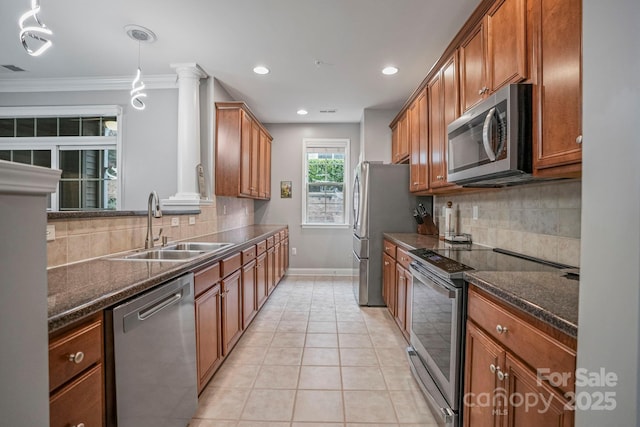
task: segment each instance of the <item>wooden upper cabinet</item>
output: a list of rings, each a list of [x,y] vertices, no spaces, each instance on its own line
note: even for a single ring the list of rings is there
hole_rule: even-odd
[[[260,199],[268,199],[271,191],[260,191],[260,188],[270,188],[270,152],[261,156],[262,139],[265,138],[270,146],[272,138],[243,102],[221,102],[216,104],[215,182],[215,194],[221,196],[244,197]]]
[[[398,164],[401,163],[406,163],[409,158],[410,121],[409,114],[405,112],[402,116],[392,128],[392,163]]]
[[[259,135],[259,139],[258,170],[259,174],[258,187],[258,194],[259,198],[266,199],[270,198],[271,172],[271,167],[270,163],[271,159],[270,155],[271,148],[271,144],[269,139],[265,133],[262,130]]]
[[[534,91],[534,174],[541,176],[559,176],[567,174],[577,175],[581,172],[582,150],[582,62],[581,58],[582,12],[582,2],[578,0],[535,0],[532,12],[534,48],[538,53],[534,58],[537,62],[534,67],[537,75]]]
[[[525,0],[498,0],[490,9],[481,21],[469,34],[460,46],[460,105],[463,112],[474,106],[480,101],[506,84],[522,81],[528,77],[527,69],[526,32],[526,13]]]
[[[423,191],[429,189],[428,180],[428,138],[427,115],[427,91],[425,88],[415,101],[413,101],[408,110],[410,126],[409,138],[410,148],[410,191],[415,192]]]

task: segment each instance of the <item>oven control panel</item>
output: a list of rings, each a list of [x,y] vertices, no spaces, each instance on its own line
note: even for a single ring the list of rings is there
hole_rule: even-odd
[[[419,258],[421,262],[425,262],[449,274],[453,274],[471,270],[473,270],[473,268],[459,262],[443,256],[432,250],[422,248],[408,251]]]

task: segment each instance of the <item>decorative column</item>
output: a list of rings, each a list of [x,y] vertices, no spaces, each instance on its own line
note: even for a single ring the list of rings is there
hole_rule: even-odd
[[[209,76],[195,63],[180,63],[170,65],[175,69],[178,76],[178,89],[179,93],[178,110],[177,166],[177,193],[167,200],[163,200],[163,206],[177,207],[175,206],[189,207],[200,206],[200,194],[198,188],[198,179],[196,167],[200,162],[200,113],[199,90],[200,80]]]

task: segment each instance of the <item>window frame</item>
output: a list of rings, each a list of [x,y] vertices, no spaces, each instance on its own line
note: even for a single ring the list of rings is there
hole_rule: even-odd
[[[301,196],[302,211],[301,224],[302,228],[331,228],[342,229],[350,227],[350,217],[349,213],[350,195],[350,171],[351,167],[350,158],[350,138],[303,138],[302,163],[302,187]],[[344,149],[344,157],[343,189],[344,211],[344,221],[341,223],[316,223],[307,221],[308,176],[307,151],[309,147],[330,148],[340,148]]]
[[[0,107],[0,117],[12,117],[16,118],[25,117],[65,117],[115,116],[118,123],[118,131],[116,136],[84,136],[8,137],[0,138],[0,149],[15,150],[51,150],[51,169],[59,169],[59,152],[66,150],[94,150],[113,149],[115,145],[118,168],[116,211],[121,210],[121,206],[124,195],[124,177],[122,173],[124,169],[124,159],[122,147],[122,133],[124,120],[122,107],[118,105],[89,105],[85,106],[33,106],[11,107]],[[58,182],[55,192],[51,194],[51,208],[46,210],[52,212],[60,212],[58,198],[60,183]]]

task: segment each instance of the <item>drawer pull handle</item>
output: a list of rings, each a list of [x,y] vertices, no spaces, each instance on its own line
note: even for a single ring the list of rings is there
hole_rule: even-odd
[[[499,334],[507,333],[508,332],[508,328],[505,326],[499,325],[499,323],[496,327],[496,332]]]
[[[497,367],[493,364],[491,364],[490,367],[489,366],[491,372],[495,374],[498,369],[499,371],[499,367]]]
[[[504,372],[498,369],[497,372],[498,379],[501,381],[506,380],[508,377],[508,373],[504,373]]]
[[[82,362],[84,358],[84,354],[82,351],[78,351],[78,352],[69,355],[68,358],[69,361],[74,363],[78,364]]]
[[[74,427],[85,427],[85,424],[84,423],[80,423],[76,425],[71,426]]]

